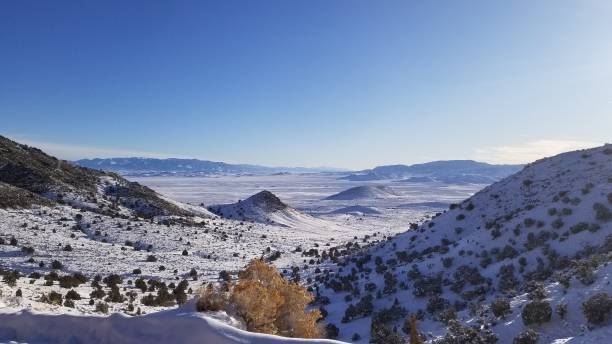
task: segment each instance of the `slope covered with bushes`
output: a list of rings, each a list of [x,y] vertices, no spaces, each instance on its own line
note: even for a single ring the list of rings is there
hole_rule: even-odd
[[[586,329],[609,325],[609,308],[593,311],[588,299],[596,293],[612,294],[612,287],[608,284],[609,270],[606,266],[612,255],[612,145],[566,153],[527,165],[522,171],[488,187],[461,203],[451,205],[448,211],[380,245],[343,258],[315,278],[319,304],[328,313],[327,320],[339,327],[339,338],[349,340],[356,335],[374,342],[385,342],[379,333],[397,334],[397,342],[406,342],[407,334],[402,329],[405,319],[412,313],[421,323],[420,329],[427,339],[440,343],[455,343],[457,338],[473,343],[501,343],[524,342],[531,331],[537,333],[542,344],[558,338],[575,337]]]

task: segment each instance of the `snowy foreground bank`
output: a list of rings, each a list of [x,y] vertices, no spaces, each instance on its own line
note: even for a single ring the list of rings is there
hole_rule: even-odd
[[[319,340],[294,339],[248,332],[236,328],[194,311],[194,304],[191,302],[179,308],[163,311],[136,317],[131,317],[116,313],[106,317],[100,316],[79,316],[62,314],[60,315],[11,310],[7,308],[0,310],[0,343],[13,342],[38,344],[65,343],[111,343],[115,344],[146,343],[150,344],[159,343],[212,343],[217,344],[250,343],[254,344],[273,343],[343,343],[336,341],[323,339]]]

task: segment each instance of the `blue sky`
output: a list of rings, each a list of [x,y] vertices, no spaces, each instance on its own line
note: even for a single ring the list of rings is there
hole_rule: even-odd
[[[597,145],[612,140],[612,2],[604,1],[231,1],[32,1],[0,1],[0,134],[38,146],[66,159],[99,156],[161,156],[190,157],[239,163],[294,166],[327,166],[362,168],[391,163],[410,163],[441,159],[475,159],[493,162],[525,162],[564,150]]]

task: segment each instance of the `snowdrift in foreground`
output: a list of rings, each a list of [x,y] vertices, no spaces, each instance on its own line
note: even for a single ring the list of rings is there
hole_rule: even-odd
[[[191,302],[179,308],[136,317],[130,317],[116,313],[106,317],[92,316],[55,315],[22,311],[9,313],[6,309],[0,312],[0,342],[15,341],[20,342],[52,344],[57,343],[96,343],[100,344],[109,343],[117,344],[146,343],[151,344],[160,343],[213,343],[217,344],[250,343],[255,344],[262,343],[342,343],[334,340],[312,340],[288,338],[249,332],[237,329],[222,322],[193,311],[195,305]]]

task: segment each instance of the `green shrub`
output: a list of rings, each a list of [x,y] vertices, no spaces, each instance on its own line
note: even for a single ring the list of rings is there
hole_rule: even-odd
[[[606,292],[602,292],[596,294],[592,296],[585,302],[582,305],[583,312],[588,321],[593,324],[599,324],[605,321],[608,316],[612,310],[612,299]]]
[[[525,325],[540,324],[551,321],[552,309],[549,302],[544,300],[535,300],[530,302],[529,302],[524,306],[522,311],[521,316]]]
[[[539,339],[539,335],[535,330],[531,329],[527,329],[520,333],[514,338],[513,343],[514,344],[537,344]]]
[[[52,291],[50,293],[42,295],[40,300],[41,302],[50,304],[55,305],[61,305],[62,303],[62,295],[56,292]]]
[[[600,203],[595,203],[593,206],[594,211],[595,210],[596,214],[595,216],[598,221],[606,222],[612,220],[612,212],[604,205]]]
[[[96,303],[95,310],[97,312],[104,313],[102,314],[107,314],[109,310],[108,304],[104,303],[106,302],[101,302]]]
[[[494,315],[499,318],[504,318],[506,315],[511,313],[511,309],[509,300],[506,298],[498,298],[491,303],[491,310]]]
[[[67,292],[65,296],[66,299],[75,300],[81,300],[81,297],[79,293],[74,290],[71,290]]]
[[[557,305],[555,311],[560,318],[563,319],[564,319],[567,313],[568,309],[568,305],[565,303],[561,303]]]

